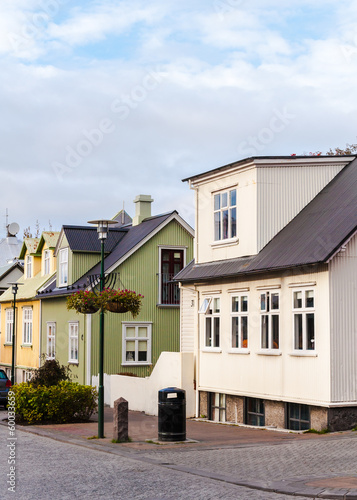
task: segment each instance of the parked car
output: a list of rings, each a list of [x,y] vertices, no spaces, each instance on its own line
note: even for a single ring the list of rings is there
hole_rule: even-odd
[[[7,376],[4,370],[0,370],[0,405],[4,405],[4,407],[7,403],[8,393],[11,386],[11,382],[9,378]]]

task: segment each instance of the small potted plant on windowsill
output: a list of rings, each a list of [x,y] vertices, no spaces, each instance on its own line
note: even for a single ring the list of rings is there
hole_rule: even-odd
[[[102,308],[115,313],[121,313],[130,312],[134,318],[139,314],[141,308],[143,295],[138,294],[134,291],[128,290],[126,289],[122,290],[118,290],[106,288],[100,293],[99,297],[99,301]]]
[[[74,309],[77,313],[88,314],[92,314],[96,312],[100,309],[101,305],[98,296],[94,292],[85,290],[80,290],[67,297],[67,310]]]

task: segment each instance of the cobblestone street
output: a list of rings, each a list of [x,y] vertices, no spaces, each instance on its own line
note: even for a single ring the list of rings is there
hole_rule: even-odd
[[[316,498],[357,498],[357,433],[349,432],[318,436],[302,436],[251,429],[241,429],[242,436],[253,435],[254,439],[222,444],[212,443],[202,447],[202,443],[158,445],[137,441],[123,445],[112,444],[108,438],[104,440],[89,439],[81,434],[88,428],[93,431],[95,422],[71,427],[50,426],[16,427],[16,495],[8,491],[6,497],[18,500],[44,499],[97,498],[144,499],[249,499]],[[7,489],[7,475],[9,471],[6,453],[3,453],[0,467],[2,496]],[[199,424],[208,433],[236,433],[237,429],[213,424]],[[154,417],[140,416],[143,427],[150,433],[151,421],[155,422]],[[7,431],[6,425],[0,425],[0,439],[6,451]],[[261,442],[257,442],[256,432],[261,434]]]

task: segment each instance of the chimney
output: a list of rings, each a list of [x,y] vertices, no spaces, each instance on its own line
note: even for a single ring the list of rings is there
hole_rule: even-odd
[[[139,224],[146,218],[151,217],[151,204],[154,200],[152,199],[150,195],[146,195],[140,194],[142,195],[138,195],[134,200],[135,205],[136,203],[135,211],[135,215],[133,219],[132,225],[135,226]]]

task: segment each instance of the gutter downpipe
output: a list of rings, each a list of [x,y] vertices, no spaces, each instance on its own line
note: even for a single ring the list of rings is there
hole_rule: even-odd
[[[200,364],[200,340],[199,317],[198,313],[199,309],[199,293],[195,285],[196,295],[196,309],[195,313],[196,321],[196,340],[197,338],[196,347],[196,358],[195,369],[196,391],[196,418],[200,417],[199,416],[199,391],[200,381],[199,376],[200,372],[199,368]],[[197,236],[198,232],[199,214],[198,205],[198,188],[193,188],[190,180],[190,188],[195,190],[195,209],[196,213],[195,216],[195,243],[194,247],[195,251],[194,257],[196,263],[198,258],[198,240]]]

